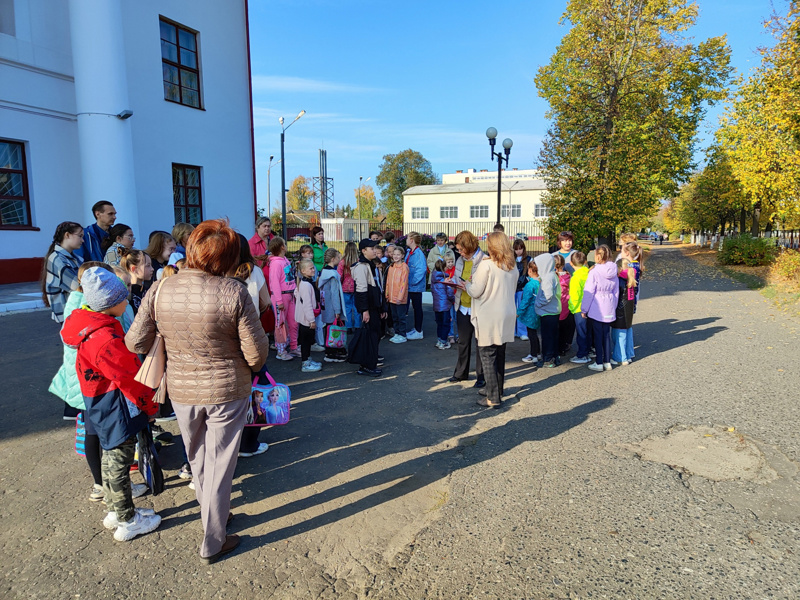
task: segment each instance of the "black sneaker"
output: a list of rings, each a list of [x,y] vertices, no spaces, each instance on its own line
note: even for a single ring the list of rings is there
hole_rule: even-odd
[[[364,376],[379,377],[382,373],[382,369],[371,369],[361,366],[356,373],[360,375]]]
[[[173,442],[173,434],[169,432],[164,430],[160,425],[153,423],[155,424],[151,424],[151,431],[155,440],[167,443]]]
[[[454,376],[448,379],[448,383],[455,383],[463,381],[463,380]]]
[[[480,379],[476,381],[473,387],[478,389],[483,388],[487,385],[486,384],[485,380]]]

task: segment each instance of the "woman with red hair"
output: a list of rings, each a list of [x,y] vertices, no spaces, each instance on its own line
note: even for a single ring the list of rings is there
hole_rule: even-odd
[[[230,517],[230,495],[240,440],[249,405],[252,379],[251,371],[258,371],[264,364],[268,351],[268,341],[259,320],[258,313],[245,285],[233,277],[239,264],[240,240],[225,219],[203,221],[189,236],[186,248],[186,266],[175,275],[160,281],[144,297],[136,318],[125,339],[128,349],[141,354],[148,352],[158,330],[165,339],[167,352],[167,384],[191,468],[204,531],[200,554],[204,562],[211,564],[238,546],[239,536],[226,534],[226,524]]]

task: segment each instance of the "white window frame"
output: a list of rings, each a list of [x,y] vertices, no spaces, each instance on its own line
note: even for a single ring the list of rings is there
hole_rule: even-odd
[[[521,218],[522,210],[522,204],[514,204],[510,205],[511,216],[509,218],[509,205],[503,204],[501,207],[501,218],[505,219],[512,218]]]
[[[470,219],[489,219],[489,205],[470,205]]]
[[[458,211],[458,206],[441,206],[440,209],[440,219],[457,219],[459,210]]]
[[[547,207],[543,204],[539,203],[534,205],[534,216],[538,218],[548,218],[548,212]]]
[[[412,207],[411,212],[411,217],[413,220],[422,219],[429,219],[429,207],[423,206],[425,207]]]

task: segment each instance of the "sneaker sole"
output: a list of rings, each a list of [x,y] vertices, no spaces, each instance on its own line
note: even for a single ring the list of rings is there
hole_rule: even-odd
[[[150,526],[144,527],[136,531],[122,532],[119,526],[114,533],[114,539],[121,542],[130,541],[136,537],[152,532],[160,526],[161,522],[161,518],[160,517]]]

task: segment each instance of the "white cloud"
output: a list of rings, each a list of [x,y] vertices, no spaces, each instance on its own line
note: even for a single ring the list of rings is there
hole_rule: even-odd
[[[255,75],[251,78],[254,92],[293,92],[316,93],[359,93],[382,92],[380,89],[341,83],[317,80],[298,77],[282,76]]]

